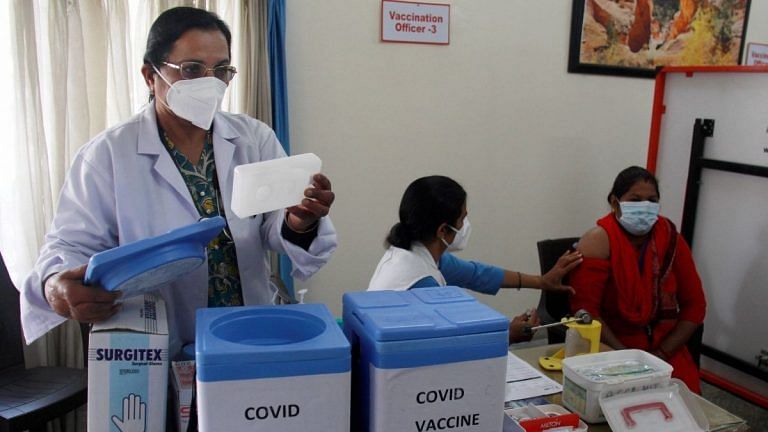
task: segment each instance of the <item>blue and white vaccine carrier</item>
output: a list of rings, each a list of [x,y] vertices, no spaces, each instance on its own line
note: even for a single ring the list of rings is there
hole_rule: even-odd
[[[354,377],[353,387],[352,430],[370,432],[458,430],[469,432],[502,431],[509,321],[504,315],[479,302],[458,287],[440,287],[399,291],[377,291],[348,293],[343,296],[344,330],[352,344]]]
[[[327,308],[318,304],[298,304],[296,305],[233,307],[205,309],[198,310],[196,320],[196,342],[198,427],[201,432],[229,432],[248,431],[291,432],[321,431],[348,432],[350,409],[350,344]]]

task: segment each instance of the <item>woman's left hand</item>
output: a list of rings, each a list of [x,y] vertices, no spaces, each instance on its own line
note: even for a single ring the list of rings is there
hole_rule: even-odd
[[[560,257],[554,267],[548,272],[541,276],[541,284],[540,288],[544,291],[566,293],[571,295],[575,293],[574,289],[570,286],[562,284],[562,280],[569,272],[583,261],[583,257],[580,251],[568,251]]]
[[[286,222],[291,229],[298,232],[304,232],[314,227],[319,219],[329,214],[330,208],[335,199],[335,195],[331,188],[331,182],[325,175],[318,173],[313,176],[311,186],[305,190],[305,197],[299,205],[287,208]]]

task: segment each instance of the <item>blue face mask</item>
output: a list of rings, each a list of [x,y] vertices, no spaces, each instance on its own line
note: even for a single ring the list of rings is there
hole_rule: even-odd
[[[620,202],[621,217],[619,218],[619,222],[623,228],[633,235],[640,236],[647,234],[652,228],[658,219],[659,209],[660,207],[658,203],[647,201],[639,202]]]

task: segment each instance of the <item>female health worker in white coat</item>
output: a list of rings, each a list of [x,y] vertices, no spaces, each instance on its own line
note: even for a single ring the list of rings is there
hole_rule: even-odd
[[[466,246],[471,230],[467,214],[467,194],[459,183],[445,176],[428,176],[416,180],[409,185],[404,193],[399,209],[399,222],[392,227],[385,241],[387,249],[380,261],[369,284],[368,290],[401,290],[450,285],[458,286],[481,293],[494,295],[502,288],[532,288],[572,294],[574,289],[562,284],[562,278],[583,260],[579,252],[569,252],[560,257],[554,268],[542,276],[526,274],[501,268],[478,262],[462,260],[449,252],[462,250]],[[513,318],[510,328],[510,343],[528,339],[530,335],[525,334],[524,327],[538,325],[538,318],[533,311]]]
[[[288,255],[294,265],[293,276],[306,279],[327,262],[336,247],[336,232],[327,215],[334,198],[329,179],[317,173],[300,206],[243,219],[234,216],[231,207],[233,176],[235,166],[286,156],[272,129],[249,116],[218,112],[223,95],[236,70],[231,64],[231,36],[228,27],[216,15],[200,9],[182,7],[168,10],[159,16],[150,29],[142,70],[152,101],[136,116],[96,136],[79,151],[68,173],[53,221],[32,274],[25,281],[21,303],[24,334],[29,343],[67,319],[96,323],[113,315],[119,306],[114,302],[121,294],[82,284],[89,256],[117,246],[158,235],[197,221],[202,217],[225,216],[228,226],[208,245],[208,266],[204,265],[159,289],[166,302],[171,336],[170,353],[177,353],[182,345],[195,340],[195,309],[210,306],[269,303],[273,295],[269,282],[268,249]]]

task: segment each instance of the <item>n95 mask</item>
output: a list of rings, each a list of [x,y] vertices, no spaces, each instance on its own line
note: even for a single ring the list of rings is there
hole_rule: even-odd
[[[166,96],[167,106],[174,114],[190,122],[201,129],[210,130],[215,114],[220,110],[220,105],[228,85],[216,77],[204,77],[177,81],[172,84],[155,68],[156,72],[170,87]]]

